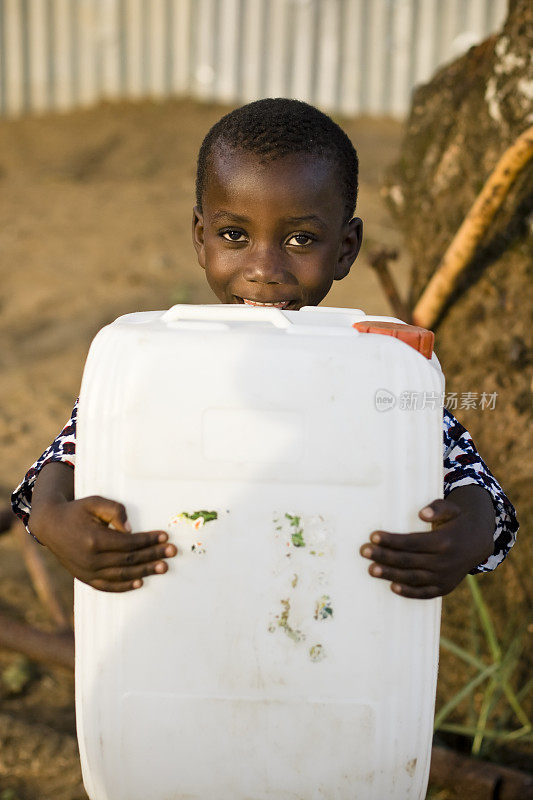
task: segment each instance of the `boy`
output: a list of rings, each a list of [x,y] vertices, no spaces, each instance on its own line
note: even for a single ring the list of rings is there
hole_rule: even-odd
[[[271,306],[294,310],[321,303],[334,281],[344,279],[357,256],[362,240],[362,220],[353,217],[356,202],[358,165],[356,152],[346,134],[326,115],[305,103],[284,99],[268,99],[249,104],[226,115],[208,132],[199,152],[195,207],[193,213],[193,241],[199,262],[215,295],[221,302]],[[407,597],[430,598],[449,593],[467,573],[492,570],[502,561],[515,540],[518,526],[514,509],[476,451],[469,435],[447,410],[444,414],[444,444],[445,500],[436,499],[418,515],[433,526],[432,532],[399,534],[374,530],[360,554],[372,561],[369,570],[373,576],[390,581],[392,590]],[[177,551],[163,531],[132,533],[122,504],[99,496],[73,500],[76,408],[68,425],[27,474],[12,496],[13,507],[37,539],[50,548],[72,575],[102,591],[124,591],[141,587],[144,577],[167,571],[166,559],[174,557]]]

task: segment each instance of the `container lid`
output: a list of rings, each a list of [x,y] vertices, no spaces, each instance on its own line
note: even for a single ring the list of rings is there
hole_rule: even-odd
[[[361,321],[353,324],[353,327],[362,333],[376,333],[391,336],[399,339],[412,347],[426,357],[427,359],[431,359],[434,341],[434,333],[424,328],[412,325],[381,321]]]

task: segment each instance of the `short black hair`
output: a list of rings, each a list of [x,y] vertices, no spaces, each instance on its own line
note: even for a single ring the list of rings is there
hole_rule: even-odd
[[[330,161],[338,173],[345,207],[344,223],[350,220],[356,208],[358,184],[358,159],[356,151],[347,134],[328,116],[313,106],[301,101],[285,98],[268,98],[249,103],[226,114],[209,130],[201,145],[198,157],[196,183],[196,200],[198,207],[202,210],[202,201],[214,152],[222,146],[257,154],[264,162],[276,160],[290,154],[303,153],[321,157]]]

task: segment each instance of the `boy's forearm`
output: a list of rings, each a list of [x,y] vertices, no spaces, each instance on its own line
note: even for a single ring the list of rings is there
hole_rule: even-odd
[[[52,462],[45,465],[38,476],[34,487],[32,499],[32,506],[29,523],[29,527],[37,538],[42,539],[39,535],[41,527],[41,522],[45,520],[48,511],[55,505],[74,500],[74,471],[72,467],[62,462]]]
[[[471,546],[471,569],[484,562],[494,552],[494,533],[496,521],[494,509],[491,497],[488,491],[476,484],[471,484],[453,489],[447,497],[457,505],[465,515],[471,518],[472,522],[469,538]]]

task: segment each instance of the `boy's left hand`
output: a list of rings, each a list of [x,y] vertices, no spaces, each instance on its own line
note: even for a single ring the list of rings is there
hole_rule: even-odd
[[[490,495],[481,486],[469,485],[452,490],[447,499],[436,499],[418,513],[421,519],[432,524],[432,531],[402,534],[374,530],[369,541],[360,548],[361,555],[374,561],[369,568],[370,575],[391,581],[391,590],[406,597],[428,599],[447,594],[455,588],[469,571],[487,559],[493,553],[493,537],[495,517]]]

